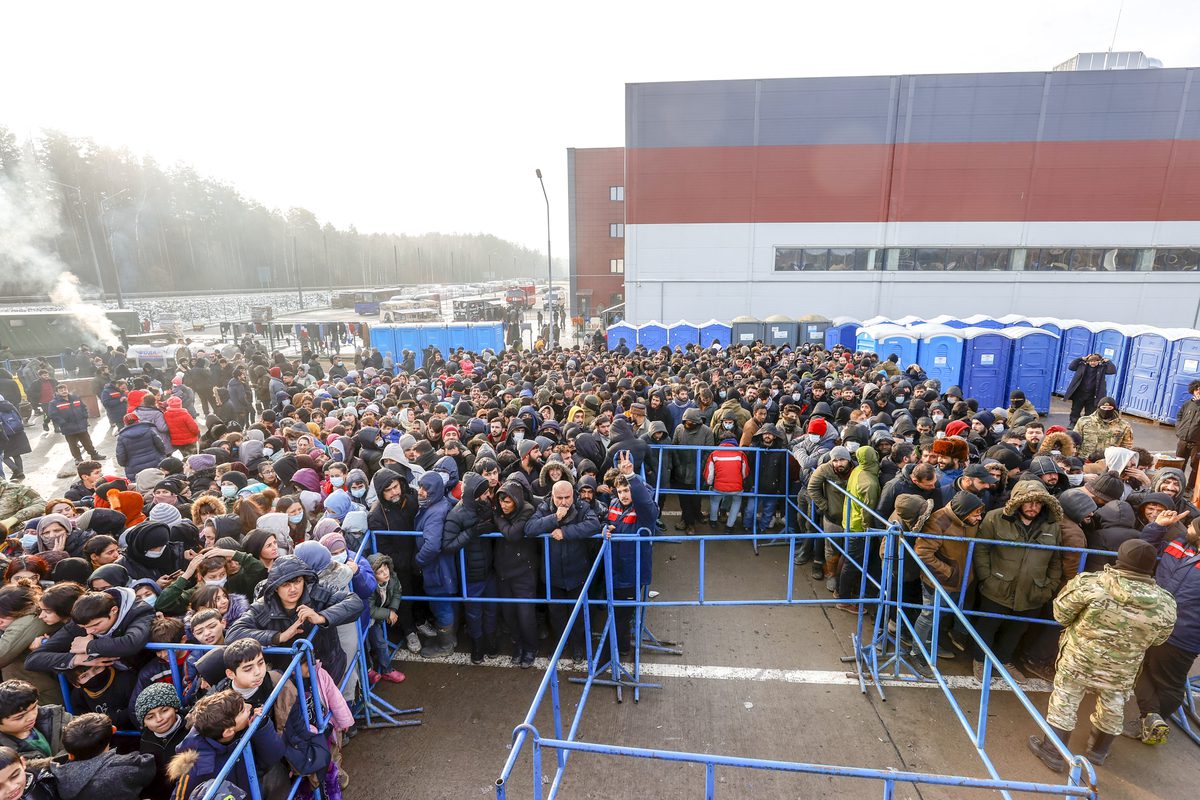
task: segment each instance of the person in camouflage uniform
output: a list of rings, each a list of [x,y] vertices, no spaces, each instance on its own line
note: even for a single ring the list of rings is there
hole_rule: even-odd
[[[34,489],[22,484],[0,479],[0,536],[6,536],[18,529],[20,524],[43,514],[46,502]]]
[[[1107,447],[1114,446],[1132,449],[1133,439],[1132,429],[1129,423],[1122,419],[1115,400],[1110,397],[1104,397],[1100,401],[1095,412],[1079,419],[1073,429],[1082,435],[1082,441],[1077,451],[1083,459],[1090,459],[1094,453],[1103,452]]]
[[[1045,719],[1066,746],[1076,724],[1078,707],[1086,691],[1098,695],[1095,710],[1091,717],[1092,731],[1085,757],[1095,765],[1104,764],[1114,739],[1124,728],[1124,710],[1147,648],[1165,642],[1176,624],[1176,600],[1153,580],[1157,555],[1154,546],[1137,538],[1120,545],[1116,565],[1106,565],[1101,572],[1084,572],[1071,579],[1052,603],[1055,619],[1063,626],[1053,690]],[[1029,736],[1029,749],[1050,769],[1062,773],[1067,766],[1057,749],[1042,736]]]

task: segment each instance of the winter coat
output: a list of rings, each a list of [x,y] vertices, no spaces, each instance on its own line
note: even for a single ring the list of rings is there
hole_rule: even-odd
[[[215,777],[225,765],[242,736],[236,736],[228,744],[203,736],[192,728],[180,744],[175,757],[169,762],[168,777],[175,785],[173,800],[190,800],[195,788],[204,782]],[[264,720],[250,739],[256,768],[261,771],[265,771],[283,760],[285,751],[284,743],[277,732],[274,725]],[[244,759],[238,758],[225,779],[250,796],[250,781]]]
[[[389,581],[382,587],[377,585],[377,590],[371,594],[369,610],[371,620],[375,622],[381,621],[386,623],[392,612],[397,612],[400,606],[403,588],[397,575],[392,559],[383,553],[375,553],[368,558],[368,563],[373,571],[383,566],[389,567]]]
[[[108,419],[111,425],[120,427],[127,409],[127,394],[110,382],[103,387],[99,396],[100,403],[104,408]]]
[[[858,448],[855,454],[859,463],[851,473],[847,481],[847,487],[850,497],[844,498],[843,519],[847,524],[847,530],[859,532],[882,527],[883,523],[865,509],[877,509],[881,493],[878,474],[879,470],[878,452],[869,446]]]
[[[1141,537],[1136,527],[1135,513],[1131,505],[1124,501],[1111,501],[1094,511],[1093,529],[1086,534],[1086,546],[1093,549],[1116,552],[1124,541]],[[1115,564],[1116,560],[1115,556],[1089,554],[1085,565],[1089,571],[1099,571],[1106,565]],[[1074,573],[1067,573],[1070,577]]]
[[[1175,424],[1175,434],[1181,443],[1200,444],[1200,401],[1190,398],[1180,406]]]
[[[149,423],[153,426],[155,430],[164,441],[169,441],[170,433],[162,411],[156,407],[144,406],[139,406],[134,412],[140,421]]]
[[[117,463],[125,468],[125,474],[131,482],[135,480],[137,473],[143,470],[155,467],[171,452],[151,423],[139,421],[124,428],[117,434],[116,453]]]
[[[397,472],[385,468],[378,471],[372,478],[372,484],[377,500],[368,514],[368,529],[375,531],[414,531],[418,504],[416,492]],[[375,538],[377,550],[390,556],[399,572],[408,575],[413,569],[413,557],[416,551],[416,538],[411,536],[394,536],[382,535]],[[403,487],[401,497],[395,502],[385,502],[382,498],[383,488],[396,479],[400,479]]]
[[[693,489],[701,489],[697,479],[705,460],[703,449],[710,449],[713,439],[713,432],[708,426],[701,423],[690,432],[682,423],[675,428],[672,443],[676,445],[697,449],[695,450],[669,450],[670,472],[670,482],[679,487]],[[695,421],[699,422],[699,411],[694,414]]]
[[[225,637],[227,644],[242,638],[253,638],[264,646],[287,646],[296,641],[297,637],[286,643],[280,643],[279,635],[296,621],[296,611],[284,608],[276,590],[280,585],[298,577],[305,578],[305,588],[299,604],[308,606],[322,615],[327,621],[318,627],[306,622],[300,636],[308,636],[315,629],[317,633],[313,637],[313,651],[325,668],[339,683],[348,664],[336,630],[338,626],[355,622],[364,610],[363,601],[351,592],[334,592],[317,584],[317,574],[296,556],[282,556],[273,563],[262,589],[262,594],[228,630]]]
[[[15,531],[18,525],[40,516],[43,514],[46,501],[31,487],[25,484],[6,481],[0,481],[0,524],[10,531]]]
[[[1039,608],[1053,596],[1062,582],[1062,551],[1018,546],[1025,543],[1057,546],[1061,544],[1060,520],[1063,516],[1061,507],[1040,482],[1023,481],[1016,484],[1008,501],[1003,508],[989,512],[981,524],[974,553],[974,574],[981,594],[989,600],[1018,612],[1026,612]],[[1019,508],[1024,502],[1042,502],[1042,510],[1028,527],[1021,522]]]
[[[150,755],[154,760],[156,774],[154,779],[146,789],[144,796],[150,800],[167,800],[171,792],[171,783],[167,778],[167,766],[176,753],[178,747],[189,732],[188,728],[181,718],[175,730],[164,737],[160,737],[148,730],[143,730],[140,740],[139,749],[141,753]]]
[[[777,427],[771,423],[765,423],[753,436],[751,446],[763,450],[748,453],[748,476],[745,483],[747,491],[753,491],[757,475],[757,490],[758,494],[781,495],[787,492],[789,482],[797,480],[799,472],[788,463],[792,461],[790,452],[785,449],[783,439]],[[774,441],[768,448],[763,439],[764,434],[774,435]]]
[[[62,742],[62,730],[72,717],[61,705],[40,705],[38,711],[34,728],[46,738],[52,757],[60,756],[65,754]],[[0,746],[9,747],[28,760],[45,759],[47,754],[35,748],[25,739],[20,739],[0,732]]]
[[[1084,357],[1079,357],[1072,360],[1068,365],[1068,370],[1074,373],[1065,393],[1065,399],[1099,399],[1107,394],[1106,381],[1106,376],[1116,374],[1116,365],[1109,361],[1104,361],[1099,365],[1093,367],[1087,364]],[[1084,450],[1085,455],[1090,455],[1090,451]]]
[[[845,499],[845,494],[837,488],[846,489],[849,472],[844,479],[837,474],[831,460],[817,467],[809,479],[806,490],[807,496],[816,506],[820,519],[835,524],[840,528],[843,524],[843,514]]]
[[[25,669],[25,659],[30,654],[29,646],[33,640],[44,635],[52,634],[54,630],[39,618],[38,614],[29,614],[14,618],[0,637],[0,670],[5,680],[19,679],[29,682],[38,690],[40,704],[62,703],[61,688],[56,676],[46,672]]]
[[[964,578],[969,584],[971,576],[965,570],[970,542],[953,540],[917,537],[914,548],[919,558],[938,579],[940,585],[951,593],[957,592],[963,584]],[[966,539],[975,538],[979,526],[967,526],[948,505],[934,511],[921,532],[937,536],[961,537]],[[928,584],[928,579],[922,571],[922,581]]]
[[[553,587],[564,590],[574,590],[582,586],[587,577],[591,562],[587,540],[600,532],[600,521],[594,508],[576,496],[573,504],[561,521],[557,519],[556,510],[552,500],[544,501],[538,508],[533,517],[525,526],[526,536],[532,537],[550,533],[561,528],[564,538],[560,541],[551,540],[549,544],[550,582]]]
[[[749,473],[749,465],[745,452],[730,449],[737,447],[736,441],[731,438],[723,441],[707,458],[704,469],[704,482],[719,492],[738,493],[743,491],[744,482]]]
[[[0,429],[0,453],[7,457],[24,455],[33,451],[27,435],[23,428],[13,433],[7,435]],[[17,406],[6,398],[0,401],[0,411],[20,415]]]
[[[117,601],[118,617],[108,632],[89,641],[86,652],[93,656],[120,659],[112,666],[136,671],[153,655],[144,648],[150,637],[150,627],[155,615],[153,607],[137,598],[134,590],[124,587],[113,587],[103,590]],[[72,620],[67,622],[38,649],[26,656],[25,669],[47,672],[65,672],[70,670],[75,656],[69,651],[75,638],[87,635],[82,626]]]
[[[516,507],[510,515],[503,514],[498,505],[493,514],[493,528],[500,532],[503,538],[497,541],[494,548],[494,568],[499,579],[508,580],[518,576],[533,573],[536,569],[541,542],[526,537],[526,526],[533,516],[535,508],[525,500],[524,491],[515,481],[500,487],[503,493],[514,499]]]
[[[627,508],[614,496],[601,526],[612,531],[613,586],[617,588],[637,588],[639,576],[642,586],[650,585],[652,574],[652,544],[648,542],[636,542],[621,541],[621,535],[634,535],[651,536],[655,532],[659,510],[646,483],[636,473],[628,478],[631,492],[631,503]]]
[[[226,387],[229,394],[229,403],[232,407],[234,411],[240,414],[248,414],[252,409],[250,386],[232,377],[228,382]]]
[[[919,496],[923,499],[933,500],[935,510],[941,508],[944,504],[944,493],[941,486],[937,485],[928,490],[922,489],[912,482],[911,477],[912,469],[917,465],[909,464],[903,468],[898,476],[883,486],[877,508],[879,514],[885,518],[889,518],[894,511],[896,498],[903,494],[914,494]]]
[[[1142,529],[1141,538],[1155,545],[1161,555],[1155,575],[1155,579],[1159,586],[1171,593],[1177,604],[1177,621],[1168,643],[1188,653],[1200,654],[1200,545],[1200,534],[1195,523],[1188,527],[1186,535],[1175,537],[1170,536],[1170,529],[1165,529],[1155,523],[1149,523]]]
[[[415,516],[414,527],[421,532],[419,547],[414,558],[414,565],[422,570],[425,588],[431,594],[450,596],[458,591],[458,574],[454,555],[443,552],[443,533],[446,519],[452,507],[451,503],[445,496],[445,484],[441,476],[429,471],[419,478],[419,486],[425,488],[428,497]]]
[[[69,394],[65,400],[56,396],[46,405],[49,411],[49,417],[59,432],[65,435],[73,435],[88,432],[88,408],[77,395]]]
[[[1077,421],[1074,430],[1083,436],[1079,451],[1084,459],[1089,458],[1096,452],[1103,452],[1107,447],[1114,446],[1130,449],[1133,443],[1132,427],[1121,416],[1119,411],[1114,411],[1114,418],[1107,420],[1101,419],[1098,412],[1082,417]]]
[[[453,554],[463,549],[466,563],[466,580],[473,583],[485,581],[491,571],[493,556],[493,539],[484,538],[484,534],[494,532],[493,509],[489,503],[478,499],[488,488],[488,480],[476,472],[468,472],[463,479],[462,499],[447,514],[443,528],[442,553]]]
[[[733,434],[740,435],[740,431],[752,417],[751,413],[736,399],[726,399],[713,413],[709,425],[716,436],[724,438],[728,432],[724,432],[721,427],[721,422],[728,417],[734,419],[734,429]]]
[[[600,467],[601,474],[615,466],[617,454],[622,451],[630,451],[635,471],[640,472],[647,463],[650,456],[650,446],[636,434],[629,420],[619,415],[613,422],[610,428],[610,440],[604,460]]]
[[[1093,689],[1127,691],[1132,688],[1147,648],[1167,641],[1176,622],[1176,600],[1169,592],[1159,587],[1151,576],[1105,566],[1101,572],[1086,572],[1073,577],[1053,601],[1054,619],[1063,626],[1056,669],[1062,674],[1070,675]]]
[[[53,765],[49,768],[57,780],[58,793],[61,800],[87,800],[100,796],[107,800],[136,800],[143,796],[143,791],[156,777],[155,759],[152,755],[141,753],[120,753],[115,750],[107,750],[91,758]]]
[[[183,408],[168,408],[163,414],[164,421],[167,428],[170,444],[174,447],[183,447],[195,443],[199,438],[199,427],[194,417]]]

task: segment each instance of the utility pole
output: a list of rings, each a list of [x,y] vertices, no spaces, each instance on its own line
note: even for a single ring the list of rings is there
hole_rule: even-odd
[[[546,300],[546,313],[549,324],[548,349],[552,350],[554,346],[555,328],[550,298],[553,287],[553,270],[552,266],[550,226],[551,220],[549,203],[541,170],[537,169],[536,174],[543,192],[546,207],[547,231],[548,282]]]

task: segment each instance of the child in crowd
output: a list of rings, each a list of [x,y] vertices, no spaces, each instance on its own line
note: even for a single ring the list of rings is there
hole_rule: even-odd
[[[141,669],[138,673],[131,696],[129,712],[130,718],[135,718],[133,706],[144,689],[152,683],[164,683],[174,685],[171,664],[171,660],[175,659],[177,672],[181,680],[185,679],[190,652],[186,650],[155,650],[151,659]],[[158,617],[153,621],[151,628],[150,643],[163,644],[181,644],[185,641],[183,620],[171,617]]]
[[[370,604],[371,625],[368,636],[373,667],[368,673],[372,684],[380,680],[396,683],[405,681],[405,675],[392,666],[386,626],[397,623],[401,596],[401,589],[398,577],[393,573],[393,563],[390,557],[380,552],[369,557],[368,561],[376,576],[377,588],[371,595]]]
[[[13,748],[24,759],[37,759],[57,757],[63,754],[62,734],[64,726],[71,718],[61,705],[39,705],[37,689],[30,683],[19,680],[9,680],[0,683],[0,746]]]
[[[186,720],[190,729],[168,765],[168,777],[175,785],[174,800],[187,800],[196,786],[216,776],[229,758],[240,736],[249,726],[257,711],[234,689],[214,693],[201,699]],[[281,763],[284,755],[284,745],[273,725],[263,724],[258,726],[251,740],[256,768],[260,775]],[[239,759],[226,775],[228,782],[250,795],[250,780],[244,760]]]
[[[171,784],[167,777],[167,765],[174,756],[177,748],[189,731],[181,716],[182,704],[173,686],[156,682],[148,686],[137,696],[134,712],[134,720],[142,730],[139,746],[140,753],[153,756],[156,772],[155,777],[147,787],[145,795],[149,800],[166,800],[170,795]]]
[[[152,755],[139,752],[131,753],[120,753],[109,748],[115,730],[109,717],[100,713],[87,713],[73,718],[63,729],[63,745],[70,759],[67,763],[55,764],[49,769],[54,774],[60,800],[91,800],[96,797],[105,800],[138,800],[143,797],[143,790],[155,779],[155,761]]]

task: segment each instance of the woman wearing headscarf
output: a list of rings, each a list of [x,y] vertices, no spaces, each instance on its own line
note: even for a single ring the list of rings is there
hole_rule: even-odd
[[[170,529],[166,524],[151,522],[144,522],[128,530],[126,536],[126,549],[119,563],[125,567],[132,579],[150,578],[156,581],[186,567],[186,563],[183,557],[183,545],[178,542],[171,542]]]
[[[42,516],[38,521],[36,529],[37,535],[37,552],[41,553],[54,550],[67,552],[72,556],[81,556],[83,546],[89,537],[83,532],[75,529],[74,521],[63,515],[54,513]]]

